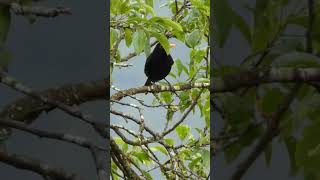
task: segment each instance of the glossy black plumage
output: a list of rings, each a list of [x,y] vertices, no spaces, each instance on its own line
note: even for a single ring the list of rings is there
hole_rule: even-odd
[[[151,85],[151,82],[155,82],[159,81],[163,79],[170,73],[172,65],[174,64],[174,62],[170,54],[168,56],[166,53],[163,47],[158,43],[151,54],[148,57],[146,61],[144,70],[145,74],[148,78],[145,84],[145,86],[147,86]]]

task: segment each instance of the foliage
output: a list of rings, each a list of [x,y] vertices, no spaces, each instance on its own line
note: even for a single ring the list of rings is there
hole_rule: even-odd
[[[320,48],[319,43],[320,39],[319,37],[320,29],[316,28],[320,21],[319,4],[318,0],[314,5],[314,28],[310,30],[308,25],[309,23],[308,8],[307,4],[301,1],[291,0],[281,0],[277,1],[261,0],[257,0],[256,3],[242,4],[242,7],[247,9],[254,21],[250,24],[248,19],[239,15],[228,2],[227,0],[214,0],[214,11],[213,16],[215,21],[214,34],[218,47],[223,48],[227,42],[232,28],[241,33],[247,44],[250,48],[250,52],[240,65],[222,65],[213,69],[213,76],[216,78],[222,77],[226,74],[233,72],[239,72],[244,69],[256,68],[283,67],[293,67],[297,68],[308,67],[319,67],[319,54]],[[222,93],[213,95],[213,100],[220,109],[215,110],[225,122],[225,128],[221,134],[225,137],[229,137],[220,142],[222,146],[222,150],[228,163],[233,162],[245,148],[252,146],[254,142],[258,141],[267,130],[268,126],[266,123],[279,109],[283,103],[286,96],[291,91],[292,85],[285,83],[273,83],[265,85],[257,85],[256,87],[239,90],[231,93]],[[301,170],[304,174],[306,179],[319,179],[319,152],[320,142],[318,138],[319,134],[319,115],[320,99],[318,86],[306,85],[302,85],[294,99],[294,103],[288,107],[280,121],[280,131],[279,138],[280,142],[285,144],[290,160],[291,174],[296,175]],[[310,31],[312,36],[312,42],[313,52],[308,52],[306,44],[306,31]],[[268,146],[265,150],[266,163],[269,164],[272,159],[272,147]],[[289,29],[293,27],[300,29],[298,32],[293,34]]]
[[[173,85],[179,85],[189,83],[209,83],[210,72],[209,65],[209,45],[208,47],[210,0],[192,0],[188,1],[180,0],[175,1],[169,0],[162,4],[160,9],[167,9],[171,13],[171,17],[167,17],[163,16],[156,11],[155,3],[151,0],[111,0],[110,38],[111,68],[110,75],[112,79],[113,73],[114,65],[118,63],[125,63],[133,57],[144,53],[146,58],[150,53],[155,42],[159,42],[169,54],[169,40],[174,39],[185,45],[190,51],[190,61],[179,59],[174,59],[174,65],[169,76],[173,79]],[[209,174],[210,163],[209,143],[210,111],[209,90],[194,89],[177,92],[163,92],[156,94],[152,104],[144,107],[145,108],[152,107],[156,113],[164,106],[166,110],[166,116],[163,117],[163,123],[166,127],[164,131],[149,143],[145,144],[134,144],[125,140],[127,138],[140,143],[151,138],[144,133],[139,135],[139,131],[131,130],[131,135],[125,133],[125,137],[120,135],[113,129],[120,137],[114,137],[117,144],[126,155],[130,162],[130,167],[135,169],[135,172],[146,179],[160,179],[152,176],[153,171],[159,169],[164,177],[168,179],[175,179],[177,175],[181,178],[203,179],[207,178]],[[205,125],[203,129],[196,129],[185,123],[183,117],[181,117],[182,122],[177,122],[177,114],[183,114],[187,116],[191,116],[190,112],[199,112],[200,117],[192,120],[197,121]],[[117,163],[112,158],[112,179],[118,179],[122,177],[123,172]],[[130,54],[133,56],[121,56],[119,46],[121,42],[129,49],[135,50]],[[165,82],[159,82],[158,85],[169,85]],[[127,129],[125,126],[122,130]]]

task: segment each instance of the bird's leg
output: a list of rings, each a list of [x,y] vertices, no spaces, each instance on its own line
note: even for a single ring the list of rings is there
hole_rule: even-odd
[[[151,82],[151,84],[147,86],[151,86],[155,84],[155,83],[151,81],[150,84]],[[148,92],[144,93],[147,94],[148,94]]]
[[[170,88],[170,90],[174,93],[175,93],[176,96],[180,99],[181,99],[180,96],[176,93],[177,92],[173,90],[173,87],[168,80],[164,78],[165,81],[169,84]]]

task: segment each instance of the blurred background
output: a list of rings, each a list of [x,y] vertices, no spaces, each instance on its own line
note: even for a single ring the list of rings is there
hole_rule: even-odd
[[[55,18],[38,18],[34,24],[30,24],[25,17],[13,15],[8,38],[6,44],[11,54],[12,58],[9,68],[9,74],[21,82],[28,86],[38,90],[42,90],[59,86],[70,83],[78,83],[93,80],[100,80],[106,77],[105,61],[106,55],[106,14],[107,10],[106,5],[106,1],[90,1],[89,7],[87,1],[67,0],[69,1],[45,1],[38,4],[47,7],[55,7],[59,6],[71,8],[73,14],[69,16],[59,16]],[[6,142],[8,151],[14,153],[25,155],[39,159],[55,167],[62,167],[66,169],[79,174],[87,179],[97,179],[95,167],[90,153],[86,149],[80,148],[74,145],[52,140],[38,138],[34,136],[18,131],[14,131],[13,136]],[[75,135],[84,136],[99,144],[106,144],[91,128],[74,118],[59,110],[55,110],[48,113],[43,114],[30,126],[52,131],[70,133]],[[28,171],[25,171],[0,163],[0,180],[40,180],[44,179],[38,175]],[[108,121],[108,113],[106,109],[106,101],[102,101],[90,102],[80,106],[81,110],[94,116],[96,120]],[[23,95],[14,91],[7,87],[0,85],[0,110],[4,106]]]
[[[264,155],[260,155],[258,159],[252,165],[242,179],[247,180],[255,180],[253,179],[266,180],[274,179],[279,180],[302,180],[304,176],[300,175],[295,177],[289,176],[290,168],[290,163],[286,147],[282,144],[278,143],[276,139],[272,143],[272,158],[269,166],[267,166]],[[239,65],[242,60],[251,52],[249,46],[243,36],[236,28],[232,28],[231,32],[223,48],[214,47],[214,55],[222,65]],[[253,146],[251,146],[240,154],[238,158],[231,164],[226,164],[223,153],[219,153],[215,158],[211,159],[211,162],[214,168],[211,177],[212,179],[221,180],[225,179],[230,177],[230,174],[234,172],[236,165],[245,158],[251,151]],[[253,24],[253,18],[251,13],[247,7],[255,5],[256,0],[244,0],[238,1],[228,0],[229,3],[236,12],[243,17],[249,24]],[[211,132],[215,134],[220,131],[223,126],[223,123],[219,115],[220,114],[212,113],[211,118]],[[295,32],[298,30],[293,27],[287,31],[291,32]]]

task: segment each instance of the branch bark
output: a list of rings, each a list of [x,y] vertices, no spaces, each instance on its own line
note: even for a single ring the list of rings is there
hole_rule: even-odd
[[[55,99],[55,100],[70,106],[74,105],[78,105],[87,102],[105,99],[109,93],[109,88],[107,88],[107,81],[103,80],[99,80],[97,81],[83,82],[75,84],[67,84],[60,87],[47,89],[39,92],[40,96],[46,97],[50,99]],[[56,108],[55,106],[51,105],[35,99],[29,96],[27,96],[18,99],[4,107],[2,109],[0,112],[0,118],[5,119],[12,119],[18,121],[24,122],[28,124],[35,120],[42,112],[48,112]]]
[[[221,78],[214,78],[211,84],[210,91],[213,93],[219,93],[224,92],[233,91],[237,89],[242,88],[254,86],[269,83],[276,83],[280,82],[285,83],[299,83],[297,82],[306,83],[311,83],[315,81],[320,81],[320,68],[270,68],[268,69],[261,69],[244,71],[230,74],[226,75]]]
[[[67,171],[63,169],[51,167],[50,165],[44,163],[32,158],[15,154],[11,154],[3,151],[0,151],[0,161],[20,169],[23,169],[32,171],[41,175],[44,177],[48,177],[56,179],[65,180],[80,180],[76,175]]]

